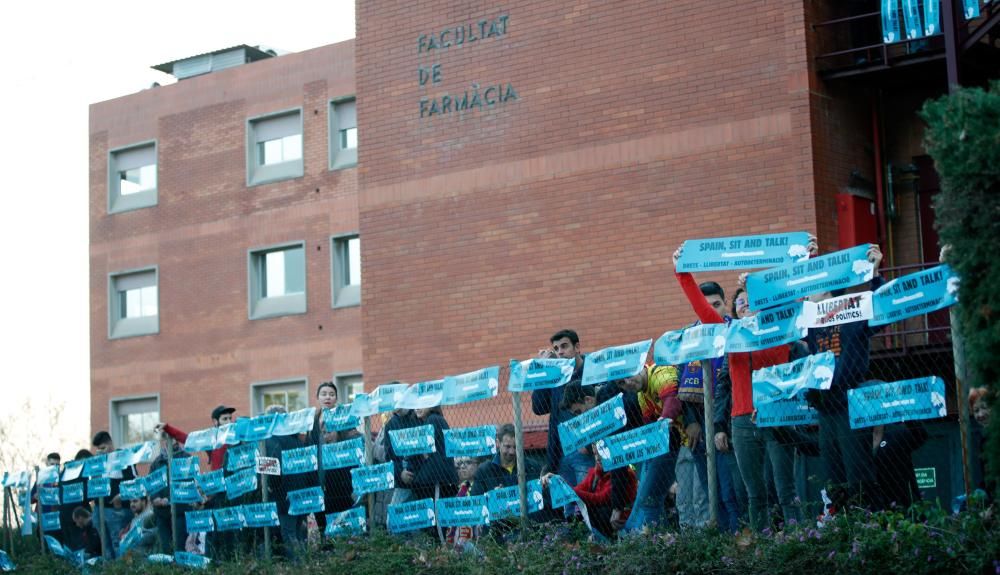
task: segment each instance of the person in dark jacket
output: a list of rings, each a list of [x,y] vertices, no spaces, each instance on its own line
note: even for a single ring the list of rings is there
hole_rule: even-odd
[[[884,509],[894,508],[905,510],[921,499],[911,455],[924,444],[928,438],[928,433],[921,421],[910,421],[903,424],[886,426],[880,425],[873,428],[872,435],[872,445],[873,459],[878,486],[877,499],[877,507]]]
[[[270,476],[267,482],[268,500],[276,503],[279,521],[280,536],[282,545],[279,549],[279,553],[290,559],[294,559],[296,547],[304,540],[306,516],[288,515],[290,503],[286,495],[290,492],[308,487],[316,481],[310,481],[310,473],[299,473],[297,474]],[[265,441],[265,452],[263,456],[276,458],[281,460],[283,451],[301,448],[306,445],[298,435],[279,436],[275,435]],[[273,405],[267,408],[266,414],[286,413],[285,406]]]
[[[558,432],[558,425],[574,416],[561,408],[564,386],[534,390],[531,396],[532,412],[537,415],[549,415],[547,442],[547,469],[563,477],[571,485],[575,485],[581,481],[591,466],[591,458],[581,451],[565,453],[562,448]],[[581,352],[579,336],[573,329],[563,329],[551,336],[550,341],[551,348],[538,350],[538,358],[548,358],[575,359],[574,371],[567,385],[581,381],[585,358]]]
[[[92,521],[92,513],[87,507],[77,506],[72,513],[72,523],[66,533],[66,547],[74,552],[83,549],[87,558],[101,556],[102,552],[101,538]]]
[[[70,530],[73,524],[73,513],[77,507],[81,507],[90,508],[90,503],[84,499],[81,501],[65,501],[65,495],[67,492],[67,487],[71,487],[79,484],[83,484],[83,492],[86,493],[86,487],[87,479],[80,473],[74,479],[65,479],[67,470],[74,465],[82,465],[85,460],[93,456],[93,453],[86,449],[81,449],[76,454],[72,463],[67,463],[60,489],[61,504],[59,508],[62,536],[64,541],[68,540]]]
[[[453,497],[457,491],[458,478],[453,459],[445,454],[444,430],[450,429],[439,405],[431,408],[414,410],[420,425],[430,425],[434,428],[435,448],[434,452],[417,457],[418,462],[411,485],[414,499],[446,497]]]
[[[118,540],[116,536],[124,526],[129,524],[132,519],[132,513],[128,504],[123,505],[120,495],[120,482],[133,480],[136,476],[134,467],[130,465],[120,470],[111,470],[108,474],[110,486],[110,495],[104,499],[104,519],[114,556],[118,556]],[[106,431],[98,431],[91,441],[96,455],[107,455],[116,450],[110,433]]]
[[[326,516],[331,513],[341,512],[351,508],[354,504],[351,476],[349,468],[342,468],[326,470],[321,464],[318,473],[318,483],[324,490],[324,512],[314,515],[321,532],[326,528]],[[316,396],[318,407],[313,430],[307,435],[306,445],[316,445],[320,451],[319,461],[322,462],[322,445],[353,439],[361,435],[356,429],[333,431],[325,429],[323,410],[336,408],[339,399],[338,392],[335,384],[329,380],[318,385]]]

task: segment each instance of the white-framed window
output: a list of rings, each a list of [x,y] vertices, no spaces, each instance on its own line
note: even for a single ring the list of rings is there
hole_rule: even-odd
[[[336,236],[331,238],[332,270],[332,307],[342,307],[359,305],[361,300],[361,250],[360,237],[356,234]]]
[[[358,373],[356,374],[348,374],[336,375],[334,379],[337,388],[338,402],[347,404],[352,403],[357,394],[364,392],[363,374]]]
[[[258,319],[306,312],[306,289],[305,252],[304,241],[249,250],[249,315],[251,319]]]
[[[160,420],[159,399],[156,395],[143,397],[112,399],[110,403],[110,428],[113,440],[116,446],[125,446],[155,439],[155,426]]]
[[[158,270],[154,267],[143,269],[116,272],[109,275],[109,339],[155,334],[159,332],[158,309]]]
[[[247,182],[248,186],[303,176],[303,159],[302,116],[301,109],[294,109],[249,119],[247,126]]]
[[[335,100],[330,103],[329,114],[329,153],[330,157],[329,162],[331,170],[341,169],[356,166],[357,162],[358,135],[356,109],[356,100],[353,98]]]
[[[265,413],[268,407],[275,405],[280,405],[290,412],[308,407],[308,381],[304,379],[286,380],[262,382],[251,384],[252,396],[253,415],[259,415]]]
[[[158,172],[157,157],[157,145],[155,141],[149,141],[115,149],[109,151],[108,168],[108,213],[116,213],[157,205],[157,176]]]

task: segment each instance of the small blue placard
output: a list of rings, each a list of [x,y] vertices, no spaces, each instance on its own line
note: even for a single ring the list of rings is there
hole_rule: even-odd
[[[235,507],[221,508],[213,510],[213,516],[215,523],[215,531],[226,531],[242,529],[245,525],[244,519],[242,513],[242,506],[233,506]]]
[[[805,308],[799,301],[772,309],[768,309],[754,315],[730,322],[726,340],[726,353],[736,353],[757,351],[789,343],[806,337],[811,320],[804,312]]]
[[[175,564],[182,566],[199,569],[206,569],[211,562],[210,558],[200,555],[183,551],[177,551],[174,555]]]
[[[435,525],[434,501],[432,497],[398,504],[389,504],[387,511],[387,528],[392,533],[399,533],[432,527]]]
[[[316,408],[314,406],[289,413],[281,413],[277,415],[272,432],[274,436],[284,436],[308,433],[312,431],[314,425]]]
[[[7,572],[13,571],[17,568],[10,558],[6,551],[0,550],[0,571]]]
[[[881,17],[883,38],[883,42],[887,44],[898,42],[901,40],[900,29],[898,0],[881,0]]]
[[[189,511],[185,512],[186,527],[189,533],[201,533],[214,531],[214,527],[213,514],[212,510],[203,510],[199,511]]]
[[[558,475],[554,475],[549,478],[549,487],[551,506],[555,509],[561,508],[572,503],[580,503],[581,500],[572,487],[568,485],[562,477]]]
[[[804,262],[789,264],[750,274],[747,278],[746,283],[750,309],[759,310],[794,301],[812,294],[852,287],[871,280],[874,273],[874,266],[867,258],[867,253],[872,244],[864,244],[847,249],[810,259]]]
[[[62,481],[71,481],[81,476],[83,465],[83,461],[70,461],[65,464],[62,474]],[[4,487],[17,487],[13,484],[16,478],[12,475],[5,480]]]
[[[627,421],[622,394],[620,393],[613,398],[573,418],[559,424],[558,431],[561,444],[564,452],[571,452],[605,437],[625,426]]]
[[[688,240],[684,242],[682,251],[676,266],[678,272],[727,271],[740,269],[767,268],[802,261],[808,258],[809,233],[805,232],[784,233]]]
[[[60,475],[59,465],[57,465],[41,468],[38,472],[36,483],[40,485],[51,485],[58,484]]]
[[[119,543],[120,554],[125,555],[127,551],[139,543],[142,537],[143,529],[141,522],[135,522],[126,532]]]
[[[721,357],[725,354],[726,339],[729,329],[727,324],[719,323],[715,324],[699,324],[679,330],[667,332],[657,339],[654,345],[654,360],[657,365],[679,365],[697,360],[710,359]]]
[[[352,488],[355,497],[369,493],[388,490],[395,488],[394,475],[394,463],[391,461],[383,464],[354,468],[350,470],[352,479]]]
[[[327,537],[333,537],[364,534],[367,529],[366,509],[362,506],[358,506],[342,512],[327,514],[327,524],[324,533]]]
[[[290,503],[288,515],[305,515],[311,513],[319,513],[324,511],[324,496],[321,487],[311,487],[298,490],[291,491],[287,494],[287,498]]]
[[[857,429],[886,424],[917,420],[938,418],[947,416],[944,381],[936,376],[914,379],[868,386],[848,390],[848,405],[851,429]]]
[[[900,277],[888,282],[875,291],[873,297],[873,317],[869,322],[869,326],[880,326],[936,311],[957,304],[959,278],[948,265],[941,265],[930,269]]]
[[[932,2],[924,2],[924,31],[925,35],[929,36],[937,34],[940,30],[940,6],[938,2],[930,1]]]
[[[172,459],[170,463],[170,479],[176,481],[193,479],[199,474],[200,470],[199,461],[197,457],[178,457]]]
[[[331,443],[324,444],[322,447],[322,464],[324,469],[334,469],[359,466],[364,465],[365,461],[364,442],[363,438],[359,437],[353,439]]]
[[[378,387],[369,394],[362,393],[356,395],[354,400],[351,405],[351,413],[359,417],[365,417],[381,413],[392,411],[395,407],[396,403],[402,400],[403,395],[409,386],[406,384],[387,384]]]
[[[128,453],[127,460],[127,465],[133,465],[151,463],[155,458],[159,450],[157,441],[148,441],[128,447],[123,450]]]
[[[762,404],[755,406],[757,412],[756,423],[757,427],[775,427],[819,424],[819,415],[808,403],[805,398],[804,391],[791,397]]]
[[[191,453],[195,453],[201,451],[210,451],[221,447],[224,443],[220,440],[219,427],[210,428],[199,430],[189,433],[183,447],[184,451]]]
[[[247,527],[254,528],[272,527],[279,526],[279,520],[276,502],[262,502],[264,503],[248,504],[243,505],[242,513]]]
[[[472,496],[442,498],[437,501],[436,512],[436,518],[439,525],[443,528],[486,525],[489,521],[489,510],[486,495]]]
[[[226,458],[225,468],[227,472],[232,472],[251,467],[254,467],[258,456],[258,451],[256,445],[250,443],[245,444],[232,447],[226,450]]]
[[[543,488],[540,479],[527,480],[526,487],[529,512],[530,513],[544,510],[544,501]]]
[[[272,437],[277,415],[273,413],[259,415],[252,418],[240,418],[235,423],[235,427],[236,439],[241,442],[248,443],[253,443],[266,440]]]
[[[323,411],[323,417],[324,427],[327,432],[348,430],[357,428],[361,423],[359,418],[351,413],[351,405],[340,404],[331,409],[327,409]]]
[[[224,470],[220,469],[202,474],[195,476],[195,480],[202,492],[206,495],[210,495],[225,492],[226,488]]]
[[[653,340],[645,340],[640,342],[619,346],[609,347],[587,355],[584,365],[581,385],[593,385],[635,376],[644,366],[651,345]]]
[[[519,515],[520,509],[520,501],[519,486],[515,485],[513,486],[505,487],[494,489],[486,493],[487,503],[490,521],[496,521]]]
[[[282,464],[282,475],[292,475],[310,472],[318,470],[318,448],[314,445],[304,447],[285,450],[281,452]]]
[[[411,385],[405,390],[396,405],[396,408],[411,409],[426,409],[440,405],[443,400],[444,392],[444,379],[424,382]]]
[[[828,390],[832,384],[836,360],[833,352],[826,352],[807,356],[792,362],[759,369],[752,372],[753,405],[759,408],[761,404],[792,398],[807,389]]]
[[[41,504],[47,506],[60,505],[60,495],[58,487],[41,487],[39,490],[39,500]]]
[[[442,405],[454,405],[492,398],[497,395],[499,387],[499,366],[492,366],[472,372],[445,378]]]
[[[596,443],[596,448],[604,469],[609,471],[656,457],[668,453],[669,449],[669,430],[670,420],[663,419],[635,429],[607,437]]]
[[[59,511],[41,513],[41,527],[44,532],[61,531],[60,515]]]
[[[126,481],[122,481],[119,485],[119,495],[122,500],[129,501],[136,499],[140,499],[146,496],[145,483],[143,478],[137,478],[137,479]]]
[[[193,504],[202,502],[202,497],[198,490],[197,483],[193,480],[189,480],[179,481],[175,480],[170,482],[170,498],[172,503],[181,504]]]
[[[415,427],[396,430],[390,430],[388,433],[395,454],[400,457],[407,457],[436,452],[436,447],[434,433],[434,427],[429,424]]]
[[[88,480],[86,490],[88,499],[93,499],[110,496],[111,490],[110,478],[106,477],[99,478],[95,477]]]
[[[150,471],[149,474],[142,478],[144,491],[146,495],[153,496],[159,492],[167,488],[168,484],[168,473],[166,467],[162,467],[154,471]]]
[[[226,492],[228,500],[233,500],[242,495],[256,490],[258,484],[256,470],[252,468],[242,470],[233,474],[226,478]]]
[[[64,504],[84,502],[84,483],[79,483],[66,484],[62,486],[62,501]]]
[[[558,387],[564,385],[570,381],[574,372],[576,359],[548,358],[537,358],[523,361],[511,360],[509,366],[508,392],[525,392]]]
[[[478,457],[496,454],[496,427],[492,425],[444,430],[445,453],[447,457]]]
[[[104,476],[107,472],[107,462],[108,458],[107,454],[103,454],[93,456],[84,460],[84,463],[82,475],[87,478]]]

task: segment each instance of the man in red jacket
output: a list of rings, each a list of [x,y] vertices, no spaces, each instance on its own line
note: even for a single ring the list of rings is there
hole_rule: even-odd
[[[219,405],[212,411],[211,416],[214,426],[219,427],[233,422],[236,408]],[[209,459],[210,469],[213,471],[223,468],[225,461],[225,456],[228,445],[223,445],[209,452]],[[187,433],[166,423],[157,423],[156,431],[165,433],[177,441],[182,444],[186,442],[188,435]]]

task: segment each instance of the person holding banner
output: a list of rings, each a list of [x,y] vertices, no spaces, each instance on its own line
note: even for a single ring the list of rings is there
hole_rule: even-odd
[[[64,541],[68,539],[70,526],[73,524],[72,515],[76,508],[82,506],[90,510],[90,503],[82,499],[74,501],[68,501],[65,496],[68,489],[73,489],[79,485],[85,493],[87,480],[80,472],[76,477],[69,479],[64,478],[60,483],[61,487],[61,504],[59,508],[62,536]],[[86,449],[81,449],[75,455],[74,462],[82,462],[93,456],[92,452]],[[67,463],[66,468],[68,469],[71,464]]]
[[[476,474],[481,463],[481,459],[476,457],[455,457],[454,464],[459,483],[456,497],[463,497],[470,496]],[[464,549],[469,545],[473,545],[478,538],[481,530],[478,526],[449,527],[446,537],[447,545],[458,549]]]
[[[121,482],[135,479],[136,475],[134,467],[130,465],[122,469],[110,469],[107,475],[110,479],[110,499],[105,498],[104,519],[112,546],[113,556],[118,556],[118,541],[115,535],[132,520],[132,513],[128,506],[123,506],[119,491]],[[111,435],[106,431],[100,431],[93,437],[92,445],[97,455],[112,453],[115,449]]]
[[[767,491],[764,479],[764,466],[767,459],[771,460],[775,473],[775,482],[786,521],[800,519],[799,510],[795,503],[797,498],[793,475],[779,472],[788,468],[787,452],[768,428],[758,428],[754,418],[751,378],[752,370],[789,362],[789,345],[781,345],[756,351],[728,353],[727,359],[731,384],[731,420],[732,442],[741,476],[748,494],[750,523],[754,531],[761,531],[768,526],[767,501]],[[724,317],[706,298],[690,273],[675,271],[683,249],[683,245],[672,254],[676,278],[699,320],[706,324],[725,323]],[[730,437],[723,431],[719,431],[714,439],[716,446],[728,447]]]
[[[165,473],[166,481],[161,488],[147,492],[155,521],[160,551],[167,554],[184,549],[184,543],[187,537],[186,523],[183,519],[186,511],[192,508],[186,504],[179,504],[175,506],[178,520],[177,531],[177,538],[171,542],[173,529],[170,504],[168,456],[164,447],[150,465],[148,477],[157,473]],[[192,456],[184,451],[179,443],[167,439],[167,443],[171,445],[173,450],[170,456],[176,459]]]
[[[269,495],[268,499],[276,503],[278,513],[280,537],[282,545],[279,552],[289,559],[295,559],[295,549],[304,540],[305,524],[306,516],[292,515],[288,513],[290,504],[286,493],[308,487],[310,483],[308,474],[303,473],[273,476],[268,479],[267,486]],[[275,435],[265,441],[266,456],[281,460],[283,451],[298,449],[304,446],[298,435]],[[266,410],[267,414],[287,413],[286,407],[279,405],[272,405]]]
[[[324,513],[314,514],[317,524],[321,532],[325,531],[327,514],[345,511],[354,506],[352,495],[353,490],[349,468],[324,470],[321,465],[318,473],[322,480],[320,484],[324,494]],[[312,431],[307,437],[306,445],[316,445],[322,454],[322,445],[353,439],[361,435],[356,428],[339,431],[330,431],[325,428],[324,411],[336,407],[339,399],[336,385],[329,380],[319,385],[316,392],[317,406],[316,419]]]
[[[86,557],[98,557],[102,555],[102,546],[100,536],[92,521],[92,513],[87,507],[76,507],[72,514],[72,522],[67,531],[67,537],[64,543],[67,548],[73,551],[83,550]],[[118,530],[113,535],[114,539],[118,539]]]
[[[121,532],[119,544],[122,548],[122,555],[134,554],[145,557],[155,552],[156,542],[156,522],[147,497],[130,500],[130,508],[134,518]]]
[[[587,446],[587,450],[592,453],[594,464],[580,483],[571,488],[584,504],[593,529],[609,540],[613,540],[617,534],[617,527],[611,522],[612,504],[612,478],[611,473],[605,472],[600,458],[594,446]],[[638,482],[635,473],[630,466],[625,466],[625,487],[629,503],[622,515],[621,521],[627,521],[632,504],[636,496]],[[548,473],[541,478],[542,487],[547,488],[554,473]]]
[[[850,425],[847,397],[847,391],[857,387],[866,380],[869,371],[871,339],[882,327],[871,328],[866,320],[822,327],[810,328],[806,341],[811,355],[829,351],[835,353],[836,361],[832,383],[828,390],[809,389],[806,394],[807,401],[819,413],[819,434],[820,454],[831,494],[838,495],[835,499],[859,496],[864,499],[875,494],[876,483],[870,442],[871,437],[867,430],[853,430]],[[878,273],[883,254],[877,245],[871,245],[867,252],[867,259],[873,266],[871,289],[874,293],[885,281]],[[843,289],[836,292],[825,292],[809,296],[809,300],[815,303],[843,295]]]
[[[393,467],[395,476],[395,487],[392,493],[391,504],[401,504],[413,499],[411,484],[415,475],[411,468],[415,467],[411,458],[399,456],[393,448],[389,433],[395,431],[416,427],[421,424],[411,409],[398,408],[392,411],[392,415],[383,427],[383,443],[387,460],[394,463]]]
[[[412,483],[414,500],[432,497],[436,500],[442,497],[453,497],[457,491],[458,478],[453,459],[446,456],[445,448],[444,431],[450,429],[440,406],[415,410],[415,415],[421,425],[431,425],[434,430],[435,449],[432,453],[424,454],[417,457],[419,464],[415,471]]]
[[[217,427],[233,423],[236,408],[219,405],[211,411],[211,418],[214,426]],[[158,434],[162,433],[172,438],[181,444],[183,444],[187,441],[188,433],[163,422],[156,424],[155,430]],[[210,470],[213,471],[223,468],[225,461],[225,455],[229,445],[224,444],[208,452]]]

